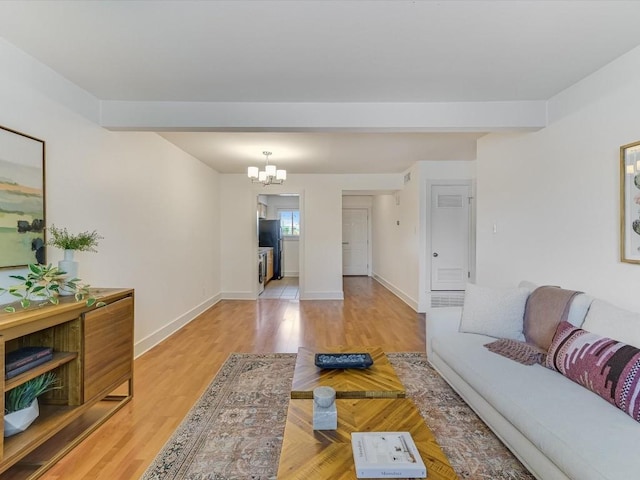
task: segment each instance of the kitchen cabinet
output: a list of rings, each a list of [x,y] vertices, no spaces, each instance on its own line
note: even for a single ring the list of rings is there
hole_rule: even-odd
[[[274,259],[273,248],[268,248],[267,253],[267,272],[265,282],[265,284],[274,277]]]
[[[265,219],[267,215],[267,205],[264,204],[260,202],[258,202],[257,206],[258,218],[263,219]]]
[[[4,393],[39,375],[51,371],[60,379],[61,387],[39,397],[40,415],[26,431],[7,438],[0,435],[0,477],[14,479],[34,479],[40,476],[132,398],[133,386],[134,291],[130,289],[93,289],[91,294],[107,305],[100,307],[87,307],[84,302],[75,302],[73,297],[61,297],[60,304],[0,314],[0,350],[6,353],[28,346],[52,346],[54,353],[52,360],[9,379],[2,379]],[[4,372],[4,353],[0,358],[0,371]],[[0,422],[0,429],[4,428],[4,422]]]

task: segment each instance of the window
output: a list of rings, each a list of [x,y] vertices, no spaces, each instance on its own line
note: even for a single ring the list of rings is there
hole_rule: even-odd
[[[300,215],[299,210],[287,209],[279,209],[278,214],[281,224],[282,235],[287,236],[296,236],[296,237],[300,235]]]

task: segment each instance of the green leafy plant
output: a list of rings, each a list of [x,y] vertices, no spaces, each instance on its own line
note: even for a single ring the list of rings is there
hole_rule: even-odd
[[[21,275],[11,275],[10,277],[21,281],[21,283],[7,288],[0,288],[0,295],[8,293],[20,299],[20,305],[26,309],[35,301],[41,304],[58,304],[61,290],[74,295],[76,301],[85,301],[88,307],[94,306],[99,307],[104,306],[105,302],[99,302],[90,293],[89,285],[81,283],[79,278],[66,279],[65,272],[50,264],[46,265],[28,264],[29,273],[25,276]],[[16,311],[15,306],[9,305],[3,309],[7,312],[12,313]]]
[[[5,414],[7,414],[21,410],[30,406],[33,401],[39,396],[49,391],[62,388],[59,384],[58,379],[53,372],[47,372],[24,383],[12,389],[5,394]]]
[[[58,228],[52,225],[46,229],[51,236],[47,244],[65,250],[71,250],[97,252],[96,248],[100,239],[104,239],[95,230],[91,232],[87,231],[76,234],[69,233],[66,228]]]

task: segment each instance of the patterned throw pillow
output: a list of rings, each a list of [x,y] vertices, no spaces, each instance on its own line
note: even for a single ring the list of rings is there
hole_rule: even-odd
[[[547,355],[546,366],[561,373],[568,378],[592,391],[619,408],[636,420],[640,422],[640,349],[609,338],[598,335],[576,327],[567,322],[561,322],[558,327]]]

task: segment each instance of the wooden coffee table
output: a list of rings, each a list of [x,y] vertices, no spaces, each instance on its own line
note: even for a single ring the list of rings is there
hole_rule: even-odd
[[[304,347],[299,348],[293,377],[291,399],[313,399],[313,389],[319,386],[329,386],[335,389],[337,398],[403,398],[406,394],[405,389],[381,348],[377,347],[342,346],[323,349],[312,350]],[[366,369],[321,369],[315,366],[315,353],[348,353],[369,353],[374,361],[373,365]]]
[[[406,431],[410,432],[426,466],[429,480],[452,480],[459,479],[435,439],[433,434],[424,422],[418,410],[410,399],[340,399],[336,400],[338,415],[338,430],[313,431],[313,400],[292,399],[289,405],[277,478],[281,480],[331,480],[356,479],[351,443],[351,433],[357,431]]]

